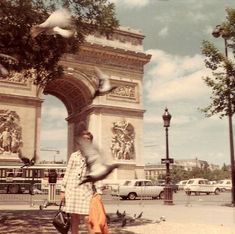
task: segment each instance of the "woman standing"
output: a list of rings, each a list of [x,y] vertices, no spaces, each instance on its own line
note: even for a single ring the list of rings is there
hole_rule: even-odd
[[[90,201],[92,197],[93,193],[92,184],[90,183],[86,183],[79,185],[79,184],[85,176],[87,168],[86,161],[85,157],[82,154],[80,150],[76,151],[77,152],[72,153],[69,159],[64,178],[63,177],[61,192],[61,199],[65,200],[65,205],[63,209],[66,213],[70,213],[71,217],[71,234],[79,234],[79,223],[81,218],[84,218],[88,228],[89,232],[91,233],[88,223],[88,217]],[[87,131],[83,131],[81,135],[82,139],[83,140],[93,141],[93,135]]]

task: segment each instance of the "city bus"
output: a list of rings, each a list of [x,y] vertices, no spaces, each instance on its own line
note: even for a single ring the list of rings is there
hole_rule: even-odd
[[[36,165],[22,168],[22,165],[14,165],[4,166],[0,165],[0,193],[11,193],[15,194],[26,193],[33,193],[35,187],[35,191],[40,192],[48,189],[48,177],[51,170],[55,170],[57,174],[57,180],[56,184],[59,188],[61,180],[63,179],[66,168],[66,164],[38,164]]]

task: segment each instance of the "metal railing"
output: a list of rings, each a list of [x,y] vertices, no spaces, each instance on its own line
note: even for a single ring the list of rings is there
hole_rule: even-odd
[[[39,205],[46,201],[52,201],[55,203],[60,200],[60,186],[56,184],[53,185],[53,192],[52,190],[52,186],[47,186],[46,188],[40,183],[0,183],[0,205],[1,203],[5,204],[9,203],[18,204],[18,203],[23,204],[28,204],[31,206]]]

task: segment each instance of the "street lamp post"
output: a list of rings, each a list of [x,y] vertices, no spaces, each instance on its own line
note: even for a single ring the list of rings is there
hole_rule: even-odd
[[[228,93],[228,113],[229,131],[230,150],[230,155],[231,171],[232,189],[231,188],[232,197],[232,201],[231,205],[234,206],[235,206],[235,174],[234,155],[234,150],[233,133],[233,129],[232,118],[233,114],[232,112],[231,93],[231,89],[230,84],[229,77],[227,77],[228,79],[227,83]],[[215,38],[217,38],[221,36],[224,40],[225,48],[225,55],[228,59],[228,45],[227,41],[229,38],[229,36],[221,25],[217,25],[213,31],[212,34]]]
[[[171,117],[170,113],[169,113],[167,108],[166,108],[164,113],[162,117],[163,119],[166,135],[166,158],[164,161],[164,162],[166,165],[166,181],[164,189],[164,204],[167,205],[172,205],[173,203],[173,193],[172,188],[170,184],[170,179],[171,181],[170,174],[170,162],[171,164],[173,160],[170,158],[169,157],[169,152],[168,135],[168,128],[170,127],[170,123]]]

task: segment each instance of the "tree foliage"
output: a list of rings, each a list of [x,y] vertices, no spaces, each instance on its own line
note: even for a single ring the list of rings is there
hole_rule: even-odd
[[[224,164],[221,168],[221,169],[212,170],[208,168],[204,168],[196,167],[191,170],[186,170],[178,166],[173,166],[171,170],[171,181],[176,182],[178,182],[182,180],[187,180],[193,178],[204,178],[210,180],[214,180],[218,181],[219,180],[226,179],[230,178],[230,171],[228,166]],[[165,175],[161,175],[158,179],[165,179]]]
[[[0,61],[3,65],[11,71],[10,75],[21,74],[26,79],[32,79],[36,85],[43,85],[61,75],[62,67],[57,64],[64,53],[74,53],[78,51],[79,47],[84,41],[86,35],[98,32],[105,35],[112,33],[113,29],[118,26],[118,22],[115,16],[115,9],[114,4],[110,3],[106,0],[60,0],[56,1],[52,0],[0,0],[0,53],[2,53],[16,57],[20,63],[11,66],[3,60]],[[76,32],[76,37],[68,39],[64,38],[59,35],[40,35],[33,39],[30,35],[30,30],[32,26],[44,22],[53,10],[65,7],[69,9],[73,15]]]
[[[223,52],[216,48],[214,44],[208,41],[203,41],[202,46],[202,54],[205,55],[205,66],[212,70],[212,76],[208,76],[203,78],[207,86],[212,89],[211,104],[207,107],[201,110],[206,114],[207,117],[213,116],[211,115],[219,114],[221,118],[228,115],[233,115],[235,110],[235,65],[234,61],[235,51],[235,9],[228,8],[226,9],[227,15],[226,19],[221,25],[222,31],[221,35],[225,41],[225,45],[228,49],[232,51],[233,56],[230,58]],[[231,109],[230,106],[230,102],[231,104]],[[228,101],[231,100],[231,102]]]

